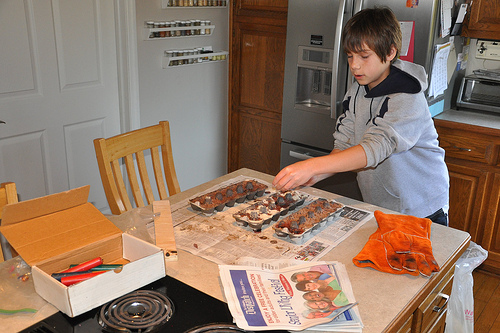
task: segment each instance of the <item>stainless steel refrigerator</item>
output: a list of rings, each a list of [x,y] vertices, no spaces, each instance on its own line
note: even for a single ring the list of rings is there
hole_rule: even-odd
[[[417,6],[407,7],[407,1],[369,0],[289,0],[288,14],[282,119],[281,167],[309,158],[328,154],[333,148],[333,135],[336,119],[342,112],[342,100],[352,79],[350,75],[346,56],[341,47],[341,36],[342,28],[353,14],[361,9],[387,5],[394,11],[399,21],[407,21],[414,22],[414,46],[413,61],[424,66],[429,75],[431,69],[434,45],[439,42],[439,11],[440,0],[420,0]],[[357,199],[362,199],[353,173],[342,173],[316,184],[319,188]]]

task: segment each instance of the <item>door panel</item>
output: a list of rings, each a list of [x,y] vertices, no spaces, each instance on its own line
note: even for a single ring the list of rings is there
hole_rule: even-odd
[[[449,227],[467,231],[471,234],[472,241],[476,242],[480,242],[480,235],[483,231],[478,229],[478,222],[480,215],[482,198],[485,192],[486,180],[487,173],[476,168],[472,168],[458,165],[447,162],[450,176],[450,194]]]
[[[280,141],[280,128],[281,124],[279,119],[268,118],[253,114],[242,109],[239,115],[239,132],[241,140],[239,143],[240,151],[245,153],[239,154],[238,163],[240,166],[271,174],[275,174],[279,172]]]
[[[101,209],[107,206],[99,175],[92,142],[93,138],[118,134],[120,129],[115,31],[114,2],[91,0],[70,1],[44,0],[31,1],[1,0],[0,5],[0,35],[2,46],[0,50],[0,75],[9,79],[0,81],[0,119],[7,123],[0,125],[0,181],[15,181],[22,201],[88,184],[92,186],[89,200]]]
[[[286,41],[283,34],[278,33],[274,34],[268,31],[264,33],[258,30],[248,30],[243,27],[239,32],[241,40],[240,49],[240,63],[245,65],[240,67],[241,75],[239,84],[240,90],[240,105],[248,107],[273,112],[281,113],[283,89],[284,54],[280,50],[284,50]]]

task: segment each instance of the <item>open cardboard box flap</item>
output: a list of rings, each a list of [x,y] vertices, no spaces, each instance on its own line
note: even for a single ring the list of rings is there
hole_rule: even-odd
[[[91,244],[101,240],[116,238],[121,238],[122,231],[105,217],[100,211],[87,201],[89,190],[89,185],[67,191],[10,205],[4,207],[0,230],[9,242],[24,260],[31,266],[39,264],[50,258],[72,253]]]

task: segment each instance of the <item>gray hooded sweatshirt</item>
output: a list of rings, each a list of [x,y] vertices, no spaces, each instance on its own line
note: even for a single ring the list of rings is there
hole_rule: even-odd
[[[444,150],[438,146],[438,136],[427,103],[424,92],[427,87],[427,77],[423,66],[404,61],[398,60],[391,65],[389,76],[370,91],[368,86],[360,86],[356,81],[346,94],[343,103],[344,113],[337,119],[334,148],[342,150],[358,144],[362,146],[367,156],[367,166],[358,172],[357,179],[364,201],[382,207],[405,214],[420,217],[425,217],[448,205],[449,195],[449,175],[444,159]]]

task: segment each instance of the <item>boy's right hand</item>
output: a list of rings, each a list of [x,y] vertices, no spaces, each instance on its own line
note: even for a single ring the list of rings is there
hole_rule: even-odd
[[[314,158],[307,160],[298,162],[291,165],[287,166],[280,171],[275,177],[272,184],[276,187],[277,190],[286,191],[301,186],[310,186],[323,179],[327,177],[316,176],[313,171],[312,165]]]
[[[286,191],[292,189],[305,183],[311,178],[307,171],[306,165],[307,165],[306,161],[302,161],[289,165],[282,169],[275,177],[272,184],[278,190]]]

